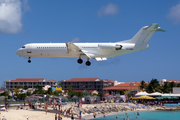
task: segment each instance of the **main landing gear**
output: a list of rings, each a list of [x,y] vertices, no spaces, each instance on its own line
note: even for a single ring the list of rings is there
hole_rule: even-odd
[[[29,57],[28,63],[32,63],[31,62],[30,58],[32,57]]]
[[[82,62],[84,61],[80,58],[76,61],[80,64],[84,63]],[[86,63],[87,66],[90,66],[91,65],[91,61],[90,63],[89,58]]]

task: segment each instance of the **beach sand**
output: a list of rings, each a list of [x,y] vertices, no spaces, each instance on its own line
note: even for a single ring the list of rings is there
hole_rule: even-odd
[[[28,120],[51,120],[55,119],[55,114],[58,113],[59,115],[59,111],[55,110],[53,110],[53,108],[48,107],[48,110],[47,115],[44,108],[39,108],[34,110],[32,109],[27,110],[23,109],[16,110],[15,106],[13,109],[13,107],[8,109],[8,112],[1,111],[0,118],[3,119],[1,118],[6,118],[8,120],[27,120],[28,117]],[[85,113],[83,114],[82,112],[82,119],[92,119],[93,117],[93,113],[87,114],[89,113]],[[86,106],[91,107],[96,107],[94,106],[103,105],[101,104],[84,104],[83,103],[82,108],[88,107]],[[123,113],[119,111],[120,112],[116,112],[106,113],[106,117],[108,115],[118,114],[119,113]],[[63,109],[65,109],[69,108],[73,105],[71,104],[67,105],[65,105],[64,104]],[[104,116],[103,115],[101,112],[100,114],[96,113],[97,115],[96,117]],[[71,120],[70,116],[69,118],[65,117],[67,118],[62,117],[63,119],[64,120]],[[138,109],[139,111],[144,110],[148,110],[146,109]],[[75,116],[74,114],[74,118],[77,119],[78,119],[76,114]],[[132,105],[132,103],[130,103],[126,106]],[[126,104],[128,103],[123,103],[120,105]],[[126,112],[128,112],[127,110]]]

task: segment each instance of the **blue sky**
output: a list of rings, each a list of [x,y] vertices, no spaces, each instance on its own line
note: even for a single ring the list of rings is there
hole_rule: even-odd
[[[0,80],[2,85],[3,81],[19,78],[41,78],[58,80],[64,80],[74,78],[82,78],[97,77],[101,79],[109,79],[116,80],[120,82],[133,81],[140,81],[142,80],[149,81],[153,78],[159,79],[179,80],[180,53],[179,55],[180,47],[180,0],[175,0],[171,1],[167,0],[163,2],[159,0],[153,1],[141,0],[137,1],[131,0],[127,1],[123,0],[100,0],[96,1],[88,0],[45,0],[32,1],[24,0],[0,0],[0,51],[1,55],[0,60]],[[77,58],[32,58],[32,64],[27,63],[27,59],[16,55],[16,50],[28,43],[63,43],[72,41],[75,42],[116,42],[129,39],[133,37],[138,32],[141,27],[152,24],[153,23],[158,23],[161,28],[167,31],[166,33],[156,32],[149,42],[150,47],[146,50],[121,56],[110,58],[106,61],[98,62],[91,59],[92,65],[89,67],[77,63]]]

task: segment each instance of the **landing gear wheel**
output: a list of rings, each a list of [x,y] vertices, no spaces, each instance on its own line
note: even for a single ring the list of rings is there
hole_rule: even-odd
[[[76,61],[80,64],[84,63],[83,62],[83,60],[81,58]]]
[[[87,66],[90,66],[91,64],[90,60],[89,62],[88,60],[86,63]]]
[[[31,63],[31,60],[28,60],[28,63]]]

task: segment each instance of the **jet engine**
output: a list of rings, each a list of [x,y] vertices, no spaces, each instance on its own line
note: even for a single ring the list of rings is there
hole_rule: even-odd
[[[122,49],[123,46],[118,44],[113,44],[109,43],[111,44],[105,43],[100,43],[102,44],[98,44],[98,48],[101,49],[113,49],[118,50]]]

